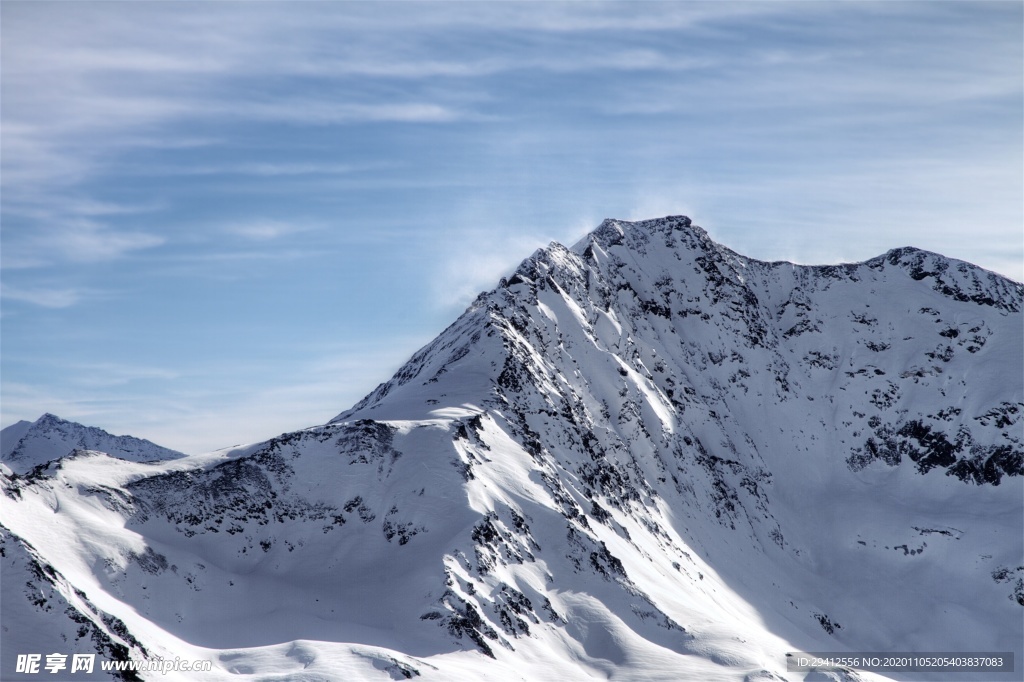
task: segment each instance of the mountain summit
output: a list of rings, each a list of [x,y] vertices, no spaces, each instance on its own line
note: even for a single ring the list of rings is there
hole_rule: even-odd
[[[556,243],[538,251],[367,397],[329,423],[242,448],[147,465],[102,458],[72,458],[4,479],[4,628],[17,616],[22,648],[97,652],[106,657],[210,659],[215,670],[200,679],[400,679],[484,679],[804,680],[825,673],[789,673],[785,654],[800,651],[927,652],[1013,652],[1022,666],[1024,589],[1022,389],[1022,285],[963,262],[907,247],[861,263],[816,267],[748,259],[716,243],[684,216],[642,222],[608,221],[569,249]],[[5,629],[3,675],[15,669]],[[844,679],[877,679],[869,673],[846,671]]]
[[[52,414],[47,413],[34,422],[21,421],[0,431],[0,461],[16,473],[24,473],[36,466],[70,455],[76,451],[100,451],[118,458],[134,461],[156,461],[184,457],[182,453],[159,446],[147,440],[126,436],[115,436],[101,429],[65,420]]]

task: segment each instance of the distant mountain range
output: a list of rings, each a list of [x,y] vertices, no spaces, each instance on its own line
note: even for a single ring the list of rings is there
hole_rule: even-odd
[[[132,674],[159,680],[484,680],[950,680],[949,674],[872,673],[854,669],[790,672],[787,652],[1010,652],[1015,672],[957,674],[957,680],[1018,680],[1024,663],[1024,286],[964,262],[912,248],[896,249],[863,263],[825,266],[756,261],[715,243],[685,216],[640,222],[607,221],[569,249],[556,243],[536,252],[367,397],[326,424],[243,447],[193,457],[47,416],[3,430],[2,523],[3,679],[39,679],[16,673],[17,653],[96,653],[101,660],[211,660],[211,673]]]
[[[34,422],[21,421],[0,431],[0,461],[16,473],[25,473],[36,466],[71,455],[76,450],[100,451],[115,457],[137,462],[165,460],[183,457],[183,453],[159,446],[147,440],[126,436],[114,436],[103,430],[64,420],[52,414],[45,414]]]

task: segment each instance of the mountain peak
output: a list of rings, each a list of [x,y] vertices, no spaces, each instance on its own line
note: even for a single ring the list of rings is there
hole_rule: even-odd
[[[691,247],[721,246],[712,241],[704,229],[694,224],[689,217],[681,215],[673,215],[660,218],[631,221],[619,219],[606,219],[594,230],[574,245],[571,250],[582,252],[589,244],[594,243],[604,248],[621,245],[631,248],[648,243],[650,239],[657,236],[668,237],[674,234],[684,238]]]
[[[981,269],[917,249],[897,249],[858,265],[807,266],[751,260],[715,243],[685,217],[605,222],[570,249],[556,243],[534,253],[360,403],[326,424],[214,455],[140,468],[89,455],[64,468],[6,480],[0,508],[16,539],[3,568],[19,580],[3,581],[5,618],[30,623],[39,651],[60,638],[70,642],[84,621],[133,648],[171,659],[202,647],[229,673],[371,677],[474,678],[787,679],[785,651],[1024,651],[1021,503],[1024,474],[1021,290]],[[102,579],[64,586],[55,576],[83,575],[82,567],[104,567]],[[51,612],[38,608],[38,594],[60,594],[69,602]]]
[[[601,240],[610,237],[614,239],[615,235],[624,236],[628,230],[640,230],[652,234],[656,232],[662,232],[679,229],[693,228],[697,232],[704,234],[703,229],[693,225],[692,221],[688,216],[678,215],[673,215],[658,218],[638,220],[637,221],[620,219],[606,219],[590,234]]]
[[[932,291],[954,301],[992,307],[1004,313],[1020,312],[1024,287],[973,265],[912,247],[902,247],[861,263],[816,266],[762,261],[744,256],[718,243],[688,217],[679,215],[640,221],[608,219],[569,248],[555,242],[535,251],[493,289],[480,294],[462,317],[418,353],[390,380],[332,421],[346,420],[356,414],[380,418],[385,414],[411,416],[428,407],[453,403],[454,397],[479,405],[494,396],[499,374],[483,368],[471,372],[473,389],[465,381],[466,371],[450,374],[455,365],[475,362],[472,357],[506,353],[517,337],[547,325],[553,316],[560,327],[568,318],[555,311],[567,306],[590,336],[610,318],[615,329],[649,327],[658,335],[690,335],[694,315],[706,321],[716,316],[718,329],[729,330],[752,346],[777,349],[795,335],[794,322],[809,325],[806,311],[779,316],[779,311],[810,297],[834,298],[824,292],[840,288],[856,299],[866,282],[888,289],[909,278],[918,292]],[[414,398],[428,389],[437,389],[438,396]],[[441,391],[456,376],[461,384]],[[839,299],[826,305],[848,305]],[[501,343],[501,350],[483,349]]]
[[[43,463],[69,456],[77,450],[87,450],[103,452],[114,457],[135,461],[152,461],[181,458],[184,454],[132,436],[115,436],[102,429],[66,420],[52,413],[45,413],[34,422],[21,421],[0,431],[0,460],[16,473],[23,473]]]
[[[1021,300],[1024,295],[1024,285],[970,263],[914,247],[893,248],[880,256],[866,261],[865,265],[873,269],[882,270],[889,266],[895,266],[904,271],[912,280],[925,282],[935,291],[951,299],[995,308],[1005,313],[1021,312]]]
[[[47,412],[40,416],[33,424],[33,425],[41,427],[57,425],[69,425],[84,428],[90,428],[76,422],[66,420],[52,413]]]

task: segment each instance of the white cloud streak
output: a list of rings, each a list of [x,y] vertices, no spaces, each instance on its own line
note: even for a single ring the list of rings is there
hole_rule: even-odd
[[[223,229],[228,233],[256,241],[271,241],[286,236],[315,229],[313,226],[267,220],[259,220],[251,222],[229,225]]]
[[[337,163],[289,162],[280,163],[268,162],[209,165],[198,165],[171,167],[141,168],[139,172],[149,172],[160,175],[209,175],[224,176],[237,175],[273,178],[278,177],[320,175],[331,176],[346,175],[372,169],[371,167]]]
[[[69,307],[76,304],[82,297],[83,292],[79,290],[70,288],[52,289],[39,288],[27,289],[22,289],[4,285],[0,291],[0,298],[8,300],[25,302],[46,308],[57,309]]]
[[[115,260],[135,252],[160,246],[166,241],[163,237],[139,231],[119,230],[85,217],[71,216],[58,217],[35,232],[16,240],[8,237],[3,249],[3,266],[10,269],[36,268],[64,263],[97,263]]]
[[[655,49],[614,47],[587,53],[550,52],[510,57],[469,53],[448,61],[431,56],[423,38],[443,31],[473,29],[556,32],[640,31],[682,28],[731,16],[775,13],[778,8],[651,5],[641,11],[622,5],[581,7],[558,3],[458,7],[404,5],[402,12],[378,11],[352,4],[307,5],[303,13],[283,4],[267,3],[252,6],[152,4],[124,5],[116,12],[104,12],[89,4],[70,6],[60,17],[14,2],[4,10],[4,184],[16,187],[24,181],[64,187],[100,170],[100,159],[121,147],[164,134],[169,123],[205,117],[231,118],[318,125],[336,125],[367,121],[445,123],[476,118],[479,114],[450,102],[388,96],[387,100],[341,101],[334,98],[297,96],[266,102],[229,89],[228,84],[268,77],[314,77],[341,79],[356,76],[423,80],[440,77],[477,77],[512,71],[682,70],[707,65],[703,59],[674,59]],[[391,37],[386,49],[380,46],[382,34]]]

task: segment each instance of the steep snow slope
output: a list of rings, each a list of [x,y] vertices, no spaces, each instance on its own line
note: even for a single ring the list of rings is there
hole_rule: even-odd
[[[114,436],[101,429],[64,420],[52,414],[45,414],[34,422],[21,421],[0,431],[0,461],[15,473],[24,473],[38,465],[67,456],[76,450],[90,450],[101,451],[116,457],[133,461],[155,461],[183,457],[182,453],[159,446],[149,441],[128,436]]]
[[[68,639],[67,649],[94,651],[103,637],[142,656],[212,659],[216,668],[203,679],[585,679],[803,680],[821,673],[786,673],[786,651],[1013,651],[1021,667],[1024,546],[1022,539],[1022,303],[1024,287],[973,266],[915,249],[899,249],[862,264],[816,267],[749,260],[713,242],[685,217],[637,223],[608,221],[570,249],[554,244],[538,252],[360,403],[327,424],[247,447],[156,464],[138,464],[87,452],[6,480],[2,515],[16,566],[49,566],[3,587],[5,629],[11,601],[25,614],[22,642],[52,642],[78,615],[95,629]],[[60,614],[33,607],[30,592],[51,594]],[[5,633],[3,678],[14,668]]]

